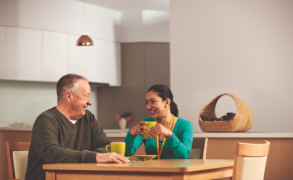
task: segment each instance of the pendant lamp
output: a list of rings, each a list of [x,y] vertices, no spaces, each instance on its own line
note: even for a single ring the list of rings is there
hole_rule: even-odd
[[[81,36],[80,36],[76,43],[76,46],[93,46],[94,44],[91,38],[89,36],[88,37],[86,33],[85,33]],[[84,33],[85,31],[85,2],[83,2],[84,6],[83,22],[83,27]]]

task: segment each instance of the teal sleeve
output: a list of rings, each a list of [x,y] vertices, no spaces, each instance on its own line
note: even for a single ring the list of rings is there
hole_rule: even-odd
[[[166,140],[165,145],[167,147],[171,147],[169,148],[173,151],[174,159],[187,159],[190,153],[192,147],[193,137],[193,126],[191,122],[189,121],[185,121],[180,128],[180,132],[176,135],[174,132],[173,135],[171,137]]]
[[[137,135],[134,135],[134,136],[130,134],[130,130],[129,130],[126,137],[124,141],[126,145],[125,152],[125,156],[128,156],[126,157],[133,155],[141,145],[143,141],[143,138]]]

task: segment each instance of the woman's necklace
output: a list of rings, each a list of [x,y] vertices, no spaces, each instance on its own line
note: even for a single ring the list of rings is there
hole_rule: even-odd
[[[163,148],[166,140],[166,138],[164,138],[161,148],[160,150],[159,145],[159,135],[157,135],[156,138],[157,145],[157,149],[158,159],[160,159],[162,151]],[[172,116],[171,121],[169,127],[169,129],[170,131],[173,124],[174,119],[174,115],[172,113]]]

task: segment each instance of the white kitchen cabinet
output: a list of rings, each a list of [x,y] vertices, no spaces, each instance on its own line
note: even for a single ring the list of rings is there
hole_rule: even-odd
[[[104,41],[97,39],[93,39],[94,43],[94,46],[86,47],[75,46],[76,40],[79,38],[75,36],[69,36],[69,58],[68,71],[71,73],[75,73],[80,74],[88,78],[89,82],[100,83],[108,83],[113,86],[117,86],[121,85],[121,79],[120,81],[121,76],[120,54],[120,45],[116,43],[109,41]]]
[[[54,1],[43,0],[37,1],[33,0],[21,1],[0,1],[0,80],[36,81],[41,82],[55,82],[63,75],[67,73],[77,73],[86,76],[90,82],[99,83],[105,83],[116,86],[121,84],[120,76],[120,44],[116,42],[121,39],[121,19],[122,13],[118,11],[109,9],[92,4],[79,1],[71,1],[67,0],[63,1],[53,0]],[[76,47],[76,41],[85,29],[96,44],[92,47]],[[84,8],[86,8],[86,14],[84,14]]]
[[[105,79],[110,85],[115,86],[120,86],[121,84],[121,60],[120,62],[121,56],[121,48],[120,44],[111,42],[109,41],[96,41],[96,47],[97,47],[99,51],[98,58],[98,62],[99,62],[97,67],[99,72],[99,75]]]
[[[4,66],[6,71],[4,75],[5,79],[14,80],[41,80],[42,62],[42,58],[41,54],[42,50],[42,33],[41,31],[25,29],[16,28],[12,28],[6,27],[6,34],[5,49],[6,53],[5,64]]]
[[[43,47],[42,62],[43,60],[42,67],[42,80],[44,81],[57,82],[60,77],[67,73],[68,61],[68,37],[66,34],[53,32],[44,32],[43,35]]]
[[[111,41],[94,39],[94,46],[88,46],[84,47],[80,46],[76,46],[76,41],[80,37],[63,33],[17,28],[4,27],[0,26],[0,79],[5,80],[33,81],[46,82],[57,82],[58,79],[65,74],[70,73],[75,73],[85,76],[91,83],[104,83],[113,86],[121,86],[120,44]]]

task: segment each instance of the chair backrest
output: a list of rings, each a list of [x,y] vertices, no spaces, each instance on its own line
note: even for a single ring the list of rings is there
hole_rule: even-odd
[[[7,158],[8,162],[8,168],[9,180],[20,179],[24,179],[25,174],[26,172],[27,165],[28,153],[30,146],[30,142],[12,142],[6,141]]]
[[[208,138],[194,138],[193,141],[192,148],[189,156],[188,159],[206,159],[207,150]]]
[[[264,179],[264,175],[266,164],[267,158],[269,151],[270,146],[270,142],[266,141],[262,144],[240,143],[239,141],[236,145],[236,153],[234,161],[233,175],[232,179],[235,180],[260,180]]]

